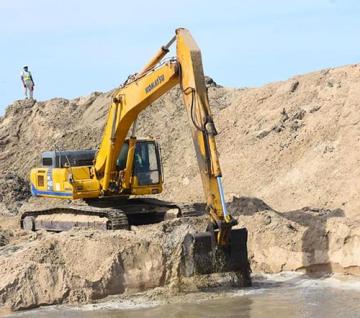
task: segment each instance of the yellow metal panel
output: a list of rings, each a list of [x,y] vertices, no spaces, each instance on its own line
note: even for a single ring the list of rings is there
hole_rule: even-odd
[[[67,169],[54,169],[50,170],[47,168],[36,168],[31,170],[30,176],[30,180],[33,187],[34,194],[38,196],[52,197],[57,198],[72,198],[72,189],[71,185],[64,186],[64,181],[67,177]],[[51,174],[48,173],[51,172]]]
[[[64,183],[67,179],[67,168],[56,168],[52,170],[52,175],[53,183],[52,190],[56,192],[64,191]]]
[[[145,195],[158,194],[162,192],[163,188],[163,182],[162,180],[157,184],[148,185],[144,186],[140,186],[139,187],[137,175],[132,177],[131,194],[134,195]]]
[[[31,182],[33,186],[37,189],[41,191],[47,190],[47,175],[48,169],[46,168],[35,168],[31,170],[30,177]]]
[[[145,186],[133,187],[131,190],[131,194],[134,195],[149,195],[158,194],[162,192],[162,184],[157,184],[159,185],[151,185]]]
[[[82,166],[78,167],[73,167],[70,169],[69,167],[69,171],[72,173],[74,181],[75,180],[90,179],[90,171],[89,167],[85,166]]]
[[[84,192],[95,191],[99,190],[99,184],[97,180],[93,179],[82,179],[84,180],[79,180],[75,181],[74,186],[76,192]]]

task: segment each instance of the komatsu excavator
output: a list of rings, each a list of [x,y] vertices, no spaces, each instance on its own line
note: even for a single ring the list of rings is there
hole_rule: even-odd
[[[180,84],[183,100],[188,116],[206,202],[206,210],[209,216],[209,224],[206,232],[186,236],[183,246],[183,264],[182,271],[186,277],[194,273],[203,274],[215,272],[230,271],[241,272],[248,285],[250,281],[247,253],[247,229],[232,229],[237,223],[227,210],[222,182],[222,175],[215,140],[217,133],[210,110],[200,50],[188,30],[179,27],[174,36],[148,63],[139,73],[129,77],[113,95],[101,143],[97,152],[93,150],[67,151],[50,151],[42,153],[42,167],[32,169],[30,177],[32,194],[36,196],[75,199],[84,199],[114,197],[121,197],[153,195],[162,192],[163,184],[163,174],[159,146],[155,140],[136,138],[136,124],[139,113],[177,84]],[[134,206],[136,210],[170,208],[171,204],[159,204],[155,201],[131,200],[120,201],[118,209],[109,209],[101,207],[63,208],[27,211],[21,215],[21,227],[28,230],[42,229],[60,231],[76,226],[89,226],[106,229],[117,229],[127,227],[127,216],[122,206]],[[176,58],[163,60],[170,47],[176,40]],[[135,214],[134,219],[141,218],[141,214]]]

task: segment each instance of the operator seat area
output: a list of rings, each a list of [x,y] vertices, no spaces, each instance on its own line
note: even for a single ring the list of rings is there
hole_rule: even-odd
[[[134,156],[133,167],[133,175],[137,177],[138,183],[139,186],[143,186],[157,184],[161,183],[161,176],[162,176],[160,160],[160,153],[158,145],[155,141],[151,140],[138,140],[136,143]],[[119,154],[117,161],[117,169],[120,171],[124,170],[126,167],[129,145],[128,140],[126,140],[123,145]]]

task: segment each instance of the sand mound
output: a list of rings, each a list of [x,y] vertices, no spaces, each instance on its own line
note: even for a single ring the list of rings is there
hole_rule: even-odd
[[[24,309],[46,304],[90,302],[108,295],[141,291],[151,288],[173,284],[179,280],[180,250],[181,242],[186,233],[193,232],[198,228],[206,227],[206,218],[201,219],[168,221],[163,223],[129,231],[122,230],[105,232],[87,231],[73,231],[56,234],[41,232],[23,235],[16,243],[0,248],[0,304],[13,309]]]
[[[233,196],[260,197],[277,210],[290,210],[307,206],[315,206],[332,209],[342,208],[346,215],[357,215],[359,211],[360,165],[360,152],[356,151],[360,141],[360,115],[358,111],[360,96],[360,65],[354,65],[333,69],[329,69],[295,77],[287,81],[270,84],[260,88],[234,89],[213,86],[209,87],[209,97],[219,134],[217,139],[224,179],[224,184],[228,201]],[[32,104],[26,101],[18,101],[9,107],[4,117],[0,119],[0,171],[16,171],[21,177],[28,178],[29,169],[37,165],[41,151],[57,148],[66,149],[94,148],[99,144],[111,93],[95,93],[89,96],[70,100],[57,98],[49,101]],[[152,136],[160,142],[163,150],[165,177],[165,189],[163,197],[173,201],[204,201],[191,138],[179,88],[175,88],[140,115],[138,136]]]
[[[249,242],[248,247],[252,270],[273,273],[284,271],[302,271],[308,274],[340,272],[358,275],[360,274],[360,258],[358,252],[360,245],[359,235],[360,231],[360,217],[350,218],[344,216],[344,211],[340,209],[333,210],[320,208],[305,207],[301,209],[280,213],[271,209],[266,203],[257,198],[236,198],[228,205],[233,214],[239,214],[239,223],[245,226],[249,232]]]
[[[360,274],[359,244],[360,228],[359,211],[360,163],[360,115],[358,111],[360,98],[360,65],[355,65],[298,76],[290,80],[250,89],[229,89],[210,83],[209,96],[219,134],[217,138],[227,198],[230,210],[249,231],[249,254],[253,270],[273,273],[285,270],[297,270],[309,273],[338,271],[355,274]],[[206,218],[177,220],[135,229],[131,232],[72,232],[53,235],[46,233],[29,234],[15,229],[19,222],[10,222],[13,227],[5,227],[7,220],[1,220],[0,239],[0,304],[16,309],[66,302],[88,302],[111,294],[143,290],[158,286],[178,285],[180,244],[185,233],[206,228]],[[22,178],[28,178],[29,169],[37,164],[41,151],[55,149],[78,149],[95,148],[99,143],[110,99],[111,92],[70,100],[57,98],[44,102],[17,101],[7,109],[5,116],[0,119],[0,189],[2,209],[6,213],[16,213],[28,194],[25,183],[12,174],[10,180],[4,172],[15,172]],[[165,175],[165,189],[162,198],[180,202],[203,202],[202,190],[186,116],[182,103],[180,90],[176,87],[140,115],[138,137],[155,137],[162,144]],[[193,282],[195,287],[201,282],[210,281],[206,279]]]

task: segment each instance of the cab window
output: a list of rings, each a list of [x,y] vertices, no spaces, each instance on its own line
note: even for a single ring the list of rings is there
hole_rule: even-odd
[[[154,142],[137,142],[136,146],[134,158],[134,173],[136,177],[137,175],[139,186],[143,185],[158,184],[160,181],[160,171],[158,153],[157,155],[156,147]]]
[[[128,143],[124,143],[121,148],[120,153],[118,157],[118,159],[116,163],[118,170],[124,170],[126,167],[128,151],[129,146]]]

